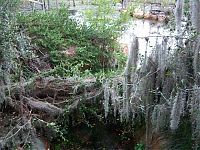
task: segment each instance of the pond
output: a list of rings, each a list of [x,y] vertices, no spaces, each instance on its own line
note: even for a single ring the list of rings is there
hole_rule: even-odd
[[[128,55],[128,50],[130,49],[132,42],[134,36],[138,37],[139,43],[139,52],[140,56],[146,56],[148,57],[155,50],[158,45],[163,45],[163,41],[165,41],[165,45],[170,52],[168,53],[170,53],[172,48],[173,50],[176,46],[177,41],[174,37],[176,34],[169,29],[164,22],[152,21],[153,20],[136,19],[132,18],[128,23],[126,23],[127,27],[123,32],[122,30],[122,34],[118,39],[118,41],[122,47],[123,51]],[[91,5],[84,5],[80,3],[80,4],[75,7],[71,6],[69,8],[71,15],[70,17],[75,20],[79,23],[81,24],[86,23],[86,25],[89,25],[89,23],[84,21],[84,17],[83,12],[86,10],[96,9],[97,6]],[[112,16],[112,18],[116,18],[120,16],[120,11],[118,11],[122,9],[122,7],[120,3],[112,6],[116,11],[115,12]],[[53,3],[53,0],[50,8],[56,8],[56,4]],[[29,10],[30,10],[30,7],[26,6],[25,8]],[[40,9],[39,5],[37,9]]]
[[[171,33],[169,28],[167,28],[165,23],[162,23],[149,20],[137,19],[135,19],[131,20],[128,28],[124,31],[123,32],[122,36],[119,38],[119,42],[122,43],[127,44],[129,50],[134,36],[138,37],[139,43],[139,53],[142,55],[144,55],[146,51],[148,55],[152,53],[152,51],[156,46],[158,44],[162,44],[163,37],[173,36],[173,33]]]
[[[128,55],[128,50],[129,52],[133,39],[133,37],[138,37],[139,47],[139,54],[141,57],[141,61],[143,59],[142,57],[146,56],[147,57],[151,55],[159,44],[161,48],[164,40],[165,42],[165,47],[167,47],[169,53],[171,53],[171,50],[175,48],[176,46],[176,40],[174,39],[175,33],[170,31],[169,27],[167,26],[165,22],[161,22],[149,20],[141,19],[136,19],[132,18],[126,23],[126,27],[119,38],[118,37],[118,41],[121,46],[123,51]],[[78,23],[83,24],[84,22],[84,17],[83,13],[84,9],[95,8],[92,6],[89,7],[82,7],[75,10],[71,9],[72,14],[74,14],[70,17],[78,22]],[[113,17],[119,16],[120,11],[116,11],[116,13]],[[116,10],[120,9],[119,8],[119,5],[118,4]],[[89,25],[87,22],[85,24]]]

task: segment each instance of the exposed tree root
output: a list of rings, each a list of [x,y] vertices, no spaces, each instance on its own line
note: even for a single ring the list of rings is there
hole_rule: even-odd
[[[23,116],[18,116],[22,118],[27,118],[24,122],[19,121],[17,126],[13,127],[13,132],[9,132],[5,137],[0,139],[0,143],[4,148],[7,145],[13,145],[9,143],[13,140],[15,144],[20,145],[19,147],[23,146],[25,141],[33,141],[35,145],[40,147],[44,147],[44,142],[43,144],[41,138],[38,138],[35,132],[35,128],[47,131],[53,137],[55,136],[53,132],[48,129],[47,125],[64,112],[65,109],[72,111],[78,108],[79,103],[91,103],[93,99],[102,96],[103,91],[101,85],[97,84],[96,79],[86,79],[83,81],[77,80],[70,78],[64,79],[51,77],[45,78],[40,78],[38,77],[29,81],[13,85],[10,86],[10,95],[7,99],[7,105],[11,106],[16,113],[20,115],[21,109],[21,101],[23,106]],[[36,117],[37,124],[33,123],[32,125],[33,119],[32,118]],[[22,139],[20,142],[19,137],[27,137],[27,139]],[[26,129],[27,123],[29,123],[30,127]],[[9,87],[3,87],[5,90]]]

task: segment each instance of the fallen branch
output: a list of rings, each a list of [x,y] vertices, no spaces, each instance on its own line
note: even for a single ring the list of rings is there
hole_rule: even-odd
[[[89,79],[78,80],[73,78],[66,78],[64,79],[60,78],[48,77],[44,78],[40,77],[37,77],[21,84],[22,86],[21,88],[24,88],[25,90],[25,95],[28,95],[34,98],[39,99],[37,98],[43,99],[49,97],[47,98],[59,99],[59,97],[68,97],[74,95],[78,95],[83,93],[86,91],[91,91],[97,86],[95,78]],[[10,86],[1,86],[0,88],[4,89],[9,88],[12,94],[11,95],[12,99],[13,98],[19,97],[20,89],[20,88],[17,84],[14,84]]]
[[[49,103],[35,100],[34,98],[30,98],[24,97],[23,100],[25,103],[33,109],[45,112],[52,116],[56,116],[64,112],[64,110],[53,105]]]

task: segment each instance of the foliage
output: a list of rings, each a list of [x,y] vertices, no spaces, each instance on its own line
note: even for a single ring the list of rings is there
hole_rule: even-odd
[[[130,17],[129,12],[117,13],[114,4],[117,3],[113,0],[99,0],[95,1],[95,5],[96,3],[95,9],[86,10],[85,13],[86,21],[90,22],[89,23],[89,26],[93,28],[95,30],[101,31],[101,34],[106,37],[112,37],[113,39],[117,38],[120,34],[121,30],[125,27],[125,24],[124,23],[128,21],[129,17]]]
[[[55,146],[58,148],[63,147],[63,146],[66,148],[76,148],[83,147],[86,145],[88,145],[89,139],[85,140],[84,137],[79,137],[82,135],[80,135],[82,130],[87,130],[89,133],[89,135],[91,131],[98,122],[102,120],[102,116],[101,115],[97,115],[98,111],[98,105],[90,106],[92,107],[85,106],[85,104],[80,104],[80,105],[77,110],[74,110],[69,112],[67,108],[66,109],[65,113],[58,118],[57,122],[53,123],[50,123],[49,126],[50,127],[57,133],[57,139],[53,139],[54,142],[56,140]],[[80,132],[79,130],[80,133],[74,133],[74,129],[77,129],[75,128],[79,128]]]
[[[57,133],[57,137],[54,139],[52,139],[53,146],[58,149],[66,148],[71,149],[82,149],[86,148],[93,149],[101,148],[110,149],[128,149],[134,146],[134,128],[139,124],[132,124],[131,122],[127,123],[123,123],[118,120],[116,120],[110,116],[111,118],[107,119],[103,117],[102,111],[102,107],[98,99],[96,103],[90,104],[81,103],[77,109],[69,112],[66,108],[66,112],[61,116],[59,118],[55,123],[51,123],[51,128]],[[113,141],[114,140],[114,145],[110,145]]]
[[[134,149],[137,150],[144,150],[145,149],[145,145],[143,144],[137,144]]]
[[[69,12],[64,8],[47,12],[36,12],[29,14],[19,14],[18,19],[18,25],[16,25],[16,20],[9,18],[13,18],[13,14],[6,10],[1,10],[0,33],[1,47],[0,56],[0,76],[4,81],[0,82],[0,86],[9,84],[11,72],[14,72],[18,66],[19,71],[12,74],[15,81],[18,79],[22,69],[26,77],[31,76],[25,63],[34,52],[29,55],[28,41],[25,36],[25,32],[29,34],[33,45],[36,44],[39,48],[39,52],[34,53],[39,57],[44,54],[48,54],[53,69],[47,73],[43,72],[40,74],[60,76],[64,77],[69,75],[78,76],[92,76],[94,75],[103,80],[120,74],[113,69],[113,62],[117,60],[118,67],[122,68],[126,59],[120,51],[115,50],[119,48],[116,43],[116,39],[123,24],[121,19],[112,20],[113,10],[109,0],[96,0],[97,9],[92,11],[87,11],[88,21],[90,21],[90,26],[80,25],[69,18]],[[200,91],[199,88],[190,89],[193,85],[193,74],[193,63],[194,51],[190,54],[184,49],[180,49],[172,56],[174,61],[170,60],[171,62],[165,65],[163,70],[159,68],[160,63],[152,57],[151,63],[157,64],[145,70],[146,75],[141,77],[144,72],[133,74],[134,78],[131,81],[132,91],[131,95],[135,104],[130,107],[134,121],[141,120],[143,125],[137,124],[132,125],[131,122],[123,122],[119,119],[113,123],[114,118],[109,112],[106,119],[102,115],[103,109],[101,103],[91,103],[87,106],[82,104],[76,109],[69,112],[68,110],[55,122],[47,124],[56,134],[56,141],[52,142],[55,146],[55,149],[71,148],[76,149],[92,147],[98,146],[104,148],[107,146],[98,141],[106,131],[105,127],[116,127],[112,129],[119,139],[114,139],[125,145],[129,142],[134,139],[133,131],[143,130],[144,124],[150,123],[151,115],[147,116],[147,104],[151,107],[150,113],[155,112],[154,118],[158,129],[156,132],[159,132],[159,128],[165,128],[162,130],[168,130],[167,126],[170,121],[169,116],[171,116],[171,127],[174,131],[170,135],[172,145],[169,149],[191,149],[193,143],[192,138],[199,137],[199,104],[199,95],[196,90]],[[112,108],[106,108],[115,112],[115,116],[119,117],[120,112],[116,112],[113,107],[115,102],[122,99],[124,90],[123,87],[123,81],[116,81],[108,85],[107,90],[113,93],[107,94],[107,105],[113,101]],[[141,150],[145,149],[145,145],[141,142],[134,146],[135,150]],[[5,97],[4,91],[0,91],[0,98]],[[142,117],[138,117],[141,111],[146,111]],[[194,93],[187,92],[195,89]],[[126,17],[128,13],[122,14]],[[160,57],[156,53],[155,57]],[[145,99],[149,99],[144,104]],[[146,121],[144,115],[148,117]],[[120,131],[116,131],[117,126]],[[154,72],[153,75],[148,72]],[[166,54],[166,59],[169,59]],[[185,103],[189,104],[186,107]]]
[[[53,65],[54,70],[53,74],[55,75],[62,76],[75,75],[77,76],[85,72],[89,72],[93,73],[109,69],[114,58],[114,52],[117,47],[115,40],[110,37],[108,31],[103,35],[101,34],[101,30],[96,30],[85,25],[81,25],[70,19],[69,18],[69,13],[66,8],[62,8],[58,10],[54,10],[47,12],[36,12],[26,15],[22,14],[18,16],[19,25],[23,26],[23,29],[26,29],[28,33],[31,38],[33,43],[37,44],[44,53],[48,53],[50,56],[50,60]]]
[[[15,55],[17,51],[16,46],[17,42],[15,38],[17,37],[17,33],[16,28],[17,27],[15,17],[14,19],[15,16],[14,11],[15,13],[15,8],[17,8],[19,1],[17,0],[9,1],[9,2],[5,0],[0,0],[0,45],[0,86],[8,85],[8,87],[10,86],[11,82],[11,71],[14,71],[16,68],[16,64],[14,60],[16,57],[16,55]],[[0,106],[1,108],[1,104],[4,102],[6,94],[5,96],[5,93],[4,88],[0,88]]]

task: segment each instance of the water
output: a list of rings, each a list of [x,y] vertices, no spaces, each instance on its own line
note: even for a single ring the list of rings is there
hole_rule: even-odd
[[[172,37],[174,36],[174,33],[170,32],[170,28],[166,28],[166,24],[163,22],[159,22],[147,20],[137,19],[132,19],[127,23],[127,27],[123,32],[122,30],[122,34],[118,39],[118,41],[122,47],[123,51],[128,54],[128,52],[131,46],[132,41],[134,36],[138,37],[139,43],[139,54],[142,56],[147,55],[147,56],[151,55],[152,51],[155,50],[156,45],[160,44],[161,45],[164,39],[164,38],[168,38],[167,47],[171,47],[171,49],[175,47],[175,41]],[[93,6],[89,6],[85,7],[77,7],[76,9],[77,11],[70,17],[75,20],[80,24],[82,24],[86,23],[86,25],[89,25],[89,23],[85,21],[83,13],[82,13],[85,9],[94,8]],[[119,11],[115,11],[117,12],[113,15],[113,19],[119,16]],[[118,10],[120,6],[116,5],[116,10]]]
[[[122,35],[119,39],[119,43],[126,45],[130,49],[133,37],[134,36],[138,37],[139,43],[139,52],[141,55],[145,55],[145,51],[149,57],[149,55],[150,55],[155,48],[157,44],[161,45],[163,41],[164,38],[168,38],[168,45],[166,46],[173,48],[175,47],[175,43],[173,38],[175,34],[171,32],[169,28],[167,28],[165,23],[152,21],[148,20],[140,20],[136,19],[131,21],[129,27],[124,31]]]
[[[167,29],[165,23],[154,22],[149,20],[143,20],[133,19],[128,22],[128,28],[124,31],[122,32],[122,36],[118,38],[118,41],[121,45],[124,52],[128,54],[128,50],[129,50],[133,39],[133,35],[139,38],[139,52],[141,56],[145,55],[149,56],[155,48],[157,44],[162,44],[164,38],[168,36],[170,37],[174,36],[174,33],[171,33],[169,29]],[[86,10],[96,9],[97,6],[91,5],[86,5],[81,4],[81,1],[78,1],[76,7],[70,6],[69,9],[71,13],[71,18],[75,20],[80,24],[85,24],[89,26],[89,23],[85,21],[83,13]],[[121,10],[122,6],[119,2],[118,4],[110,6],[115,10],[116,10],[114,14],[111,16],[114,20],[115,19],[120,16],[118,15],[120,14],[119,10]],[[168,38],[167,46],[168,48],[170,47],[171,49],[175,47],[175,41],[177,41],[173,38]],[[50,6],[50,8],[55,8],[57,7],[55,3],[55,1],[51,1]],[[69,1],[63,1],[61,1],[66,3],[64,4],[69,4]],[[39,9],[41,7],[36,5],[38,8]],[[29,8],[27,5],[25,8]],[[148,42],[147,40],[148,37]]]
[[[174,34],[173,32],[172,34],[168,28],[167,29],[165,23],[155,22],[156,21],[144,20],[132,19],[127,23],[127,27],[123,32],[122,30],[122,34],[118,39],[118,41],[121,46],[123,51],[128,55],[129,50],[134,36],[138,37],[139,43],[139,52],[140,56],[144,56],[145,55],[148,57],[155,50],[157,45],[162,45],[163,40],[167,37],[167,45],[168,49],[173,49],[175,46],[176,40],[173,38]],[[97,6],[91,5],[82,5],[80,0],[80,4],[75,7],[71,6],[69,8],[71,15],[70,17],[80,24],[85,24],[89,27],[89,23],[85,20],[84,13],[82,13],[86,10],[96,9]],[[114,19],[118,18],[120,14],[119,10],[121,10],[122,6],[120,3],[118,4],[110,6],[115,10],[115,13],[111,16],[113,20]],[[55,3],[55,0],[52,4],[53,0],[50,4],[50,8],[55,8],[57,7]],[[41,9],[39,5],[37,9]],[[64,1],[67,3],[68,5],[68,1]],[[29,8],[27,5],[25,8]]]

